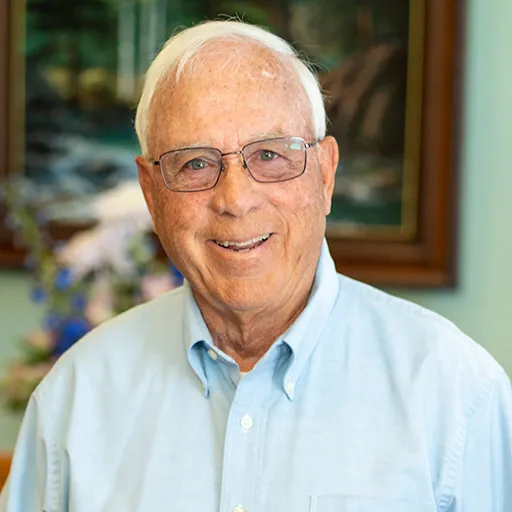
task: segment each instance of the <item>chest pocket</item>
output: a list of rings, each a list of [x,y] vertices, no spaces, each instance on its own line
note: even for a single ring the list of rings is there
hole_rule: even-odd
[[[350,496],[328,495],[311,496],[310,508],[310,512],[436,512],[435,506],[432,508],[416,502],[411,501],[395,500]]]

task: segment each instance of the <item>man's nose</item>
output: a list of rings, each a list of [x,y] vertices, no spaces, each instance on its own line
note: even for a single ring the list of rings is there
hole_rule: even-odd
[[[261,191],[262,184],[258,183],[253,179],[245,165],[243,157],[240,152],[234,152],[223,155],[222,164],[222,171],[217,184],[213,190],[212,207],[216,213],[230,215],[236,217],[242,217],[254,209],[260,207],[263,201],[263,195]]]

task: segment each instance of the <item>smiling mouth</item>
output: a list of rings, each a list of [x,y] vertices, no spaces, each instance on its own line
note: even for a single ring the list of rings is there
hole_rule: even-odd
[[[231,241],[215,240],[215,242],[218,246],[223,248],[223,249],[241,253],[244,252],[248,252],[264,244],[270,237],[272,233],[268,233],[258,237],[245,241],[239,242]]]

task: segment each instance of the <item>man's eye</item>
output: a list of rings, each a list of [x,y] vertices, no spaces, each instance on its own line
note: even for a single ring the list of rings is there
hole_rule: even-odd
[[[276,159],[279,155],[276,153],[272,151],[268,150],[262,150],[259,152],[259,156],[260,160],[265,161],[271,161]]]
[[[187,170],[192,170],[196,171],[205,169],[208,165],[206,161],[201,159],[194,159],[186,163],[184,167]]]

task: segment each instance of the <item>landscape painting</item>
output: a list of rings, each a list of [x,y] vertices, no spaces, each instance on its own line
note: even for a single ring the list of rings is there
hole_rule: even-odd
[[[235,17],[264,26],[291,42],[298,52],[305,56],[318,73],[325,94],[330,133],[339,141],[341,157],[336,182],[333,210],[328,222],[330,236],[363,237],[386,234],[397,237],[412,233],[416,217],[415,204],[418,164],[414,151],[414,139],[419,137],[417,102],[421,101],[420,91],[410,91],[411,75],[410,62],[418,62],[420,55],[411,60],[411,24],[415,18],[408,0],[75,0],[26,0],[25,8],[15,10],[16,22],[24,26],[15,51],[23,60],[19,101],[23,102],[20,166],[30,185],[27,190],[47,211],[47,215],[63,222],[87,221],[91,196],[137,177],[133,158],[140,152],[133,129],[134,113],[145,70],[166,39],[175,31],[207,19]]]

